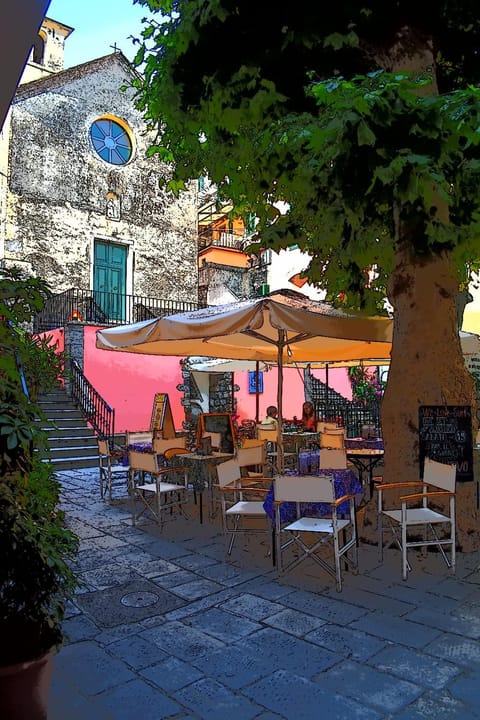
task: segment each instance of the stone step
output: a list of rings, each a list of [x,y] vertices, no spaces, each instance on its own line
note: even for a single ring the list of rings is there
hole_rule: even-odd
[[[95,458],[81,455],[79,456],[73,456],[66,458],[61,457],[61,458],[50,457],[48,460],[56,471],[98,467],[98,456]]]
[[[55,447],[50,444],[50,458],[60,459],[61,458],[69,458],[73,456],[79,456],[91,458],[91,457],[95,458],[98,464],[98,449],[97,445],[93,446],[84,445],[66,446],[61,447],[57,446]]]
[[[43,412],[47,419],[47,420],[51,420],[56,422],[66,420],[84,421],[84,416],[79,410],[74,408],[65,407],[63,408],[54,408],[56,409],[48,408],[42,408]]]
[[[43,427],[46,429],[52,428],[53,430],[60,429],[75,428],[84,427],[92,432],[91,428],[87,425],[86,421],[81,418],[70,417],[69,416],[62,418],[47,418],[47,424],[45,425],[43,420]]]
[[[59,448],[68,447],[72,448],[81,447],[91,447],[98,451],[98,446],[96,436],[92,434],[86,435],[71,434],[69,435],[52,435],[47,439],[51,448]]]
[[[87,438],[85,437],[95,438],[95,435],[92,429],[86,426],[73,426],[61,427],[45,426],[43,429],[46,431],[49,438],[58,437],[73,437],[71,436]]]
[[[47,433],[50,450],[48,460],[57,471],[94,467],[98,467],[98,448],[96,435],[93,430],[87,423],[84,416],[64,390],[58,389],[53,392],[40,396],[38,402],[47,420],[41,421],[43,429]]]

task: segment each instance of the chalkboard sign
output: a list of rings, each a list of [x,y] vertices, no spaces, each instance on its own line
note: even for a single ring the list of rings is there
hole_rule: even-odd
[[[211,433],[221,433],[220,451],[228,453],[234,453],[234,428],[231,413],[204,413],[199,415],[197,434],[197,446],[200,447],[202,436],[204,432]]]
[[[457,469],[456,481],[464,482],[473,480],[472,414],[470,406],[419,406],[419,448],[420,476],[423,477],[423,470],[425,457],[448,464],[456,463]]]

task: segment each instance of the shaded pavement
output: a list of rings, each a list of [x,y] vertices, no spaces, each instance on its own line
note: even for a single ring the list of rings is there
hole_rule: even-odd
[[[387,550],[383,564],[378,561],[376,547],[360,547],[360,574],[345,573],[343,593],[336,593],[334,580],[315,565],[302,565],[279,581],[259,535],[249,537],[233,551],[233,562],[225,563],[220,521],[215,519],[200,524],[197,517],[168,519],[161,534],[153,523],[132,528],[128,504],[120,499],[110,504],[99,499],[98,469],[59,472],[68,523],[81,539],[79,563],[83,585],[69,605],[64,627],[68,639],[55,660],[49,720],[159,720],[163,718],[190,720],[306,720],[330,717],[336,720],[468,720],[480,717],[480,554],[459,554],[456,577],[451,575],[438,554],[412,555],[413,569],[407,582],[402,582],[399,552]]]

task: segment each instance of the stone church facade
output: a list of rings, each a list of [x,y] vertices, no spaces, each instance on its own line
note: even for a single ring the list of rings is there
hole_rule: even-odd
[[[133,71],[124,55],[118,52],[63,71],[63,44],[72,29],[46,18],[0,136],[0,264],[18,266],[48,281],[54,293],[63,293],[71,288],[193,302],[198,300],[197,227],[197,187],[177,198],[159,187],[159,179],[168,173],[168,167],[156,157],[148,158],[146,152],[154,137],[146,131],[141,114],[134,108]]]

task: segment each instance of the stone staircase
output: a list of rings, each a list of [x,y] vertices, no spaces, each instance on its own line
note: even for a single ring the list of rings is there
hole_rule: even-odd
[[[47,432],[50,449],[50,461],[57,470],[68,470],[78,468],[98,467],[98,448],[96,436],[85,420],[82,414],[65,390],[61,387],[47,394],[40,395],[37,402],[45,415],[48,423],[43,423],[43,429]]]

